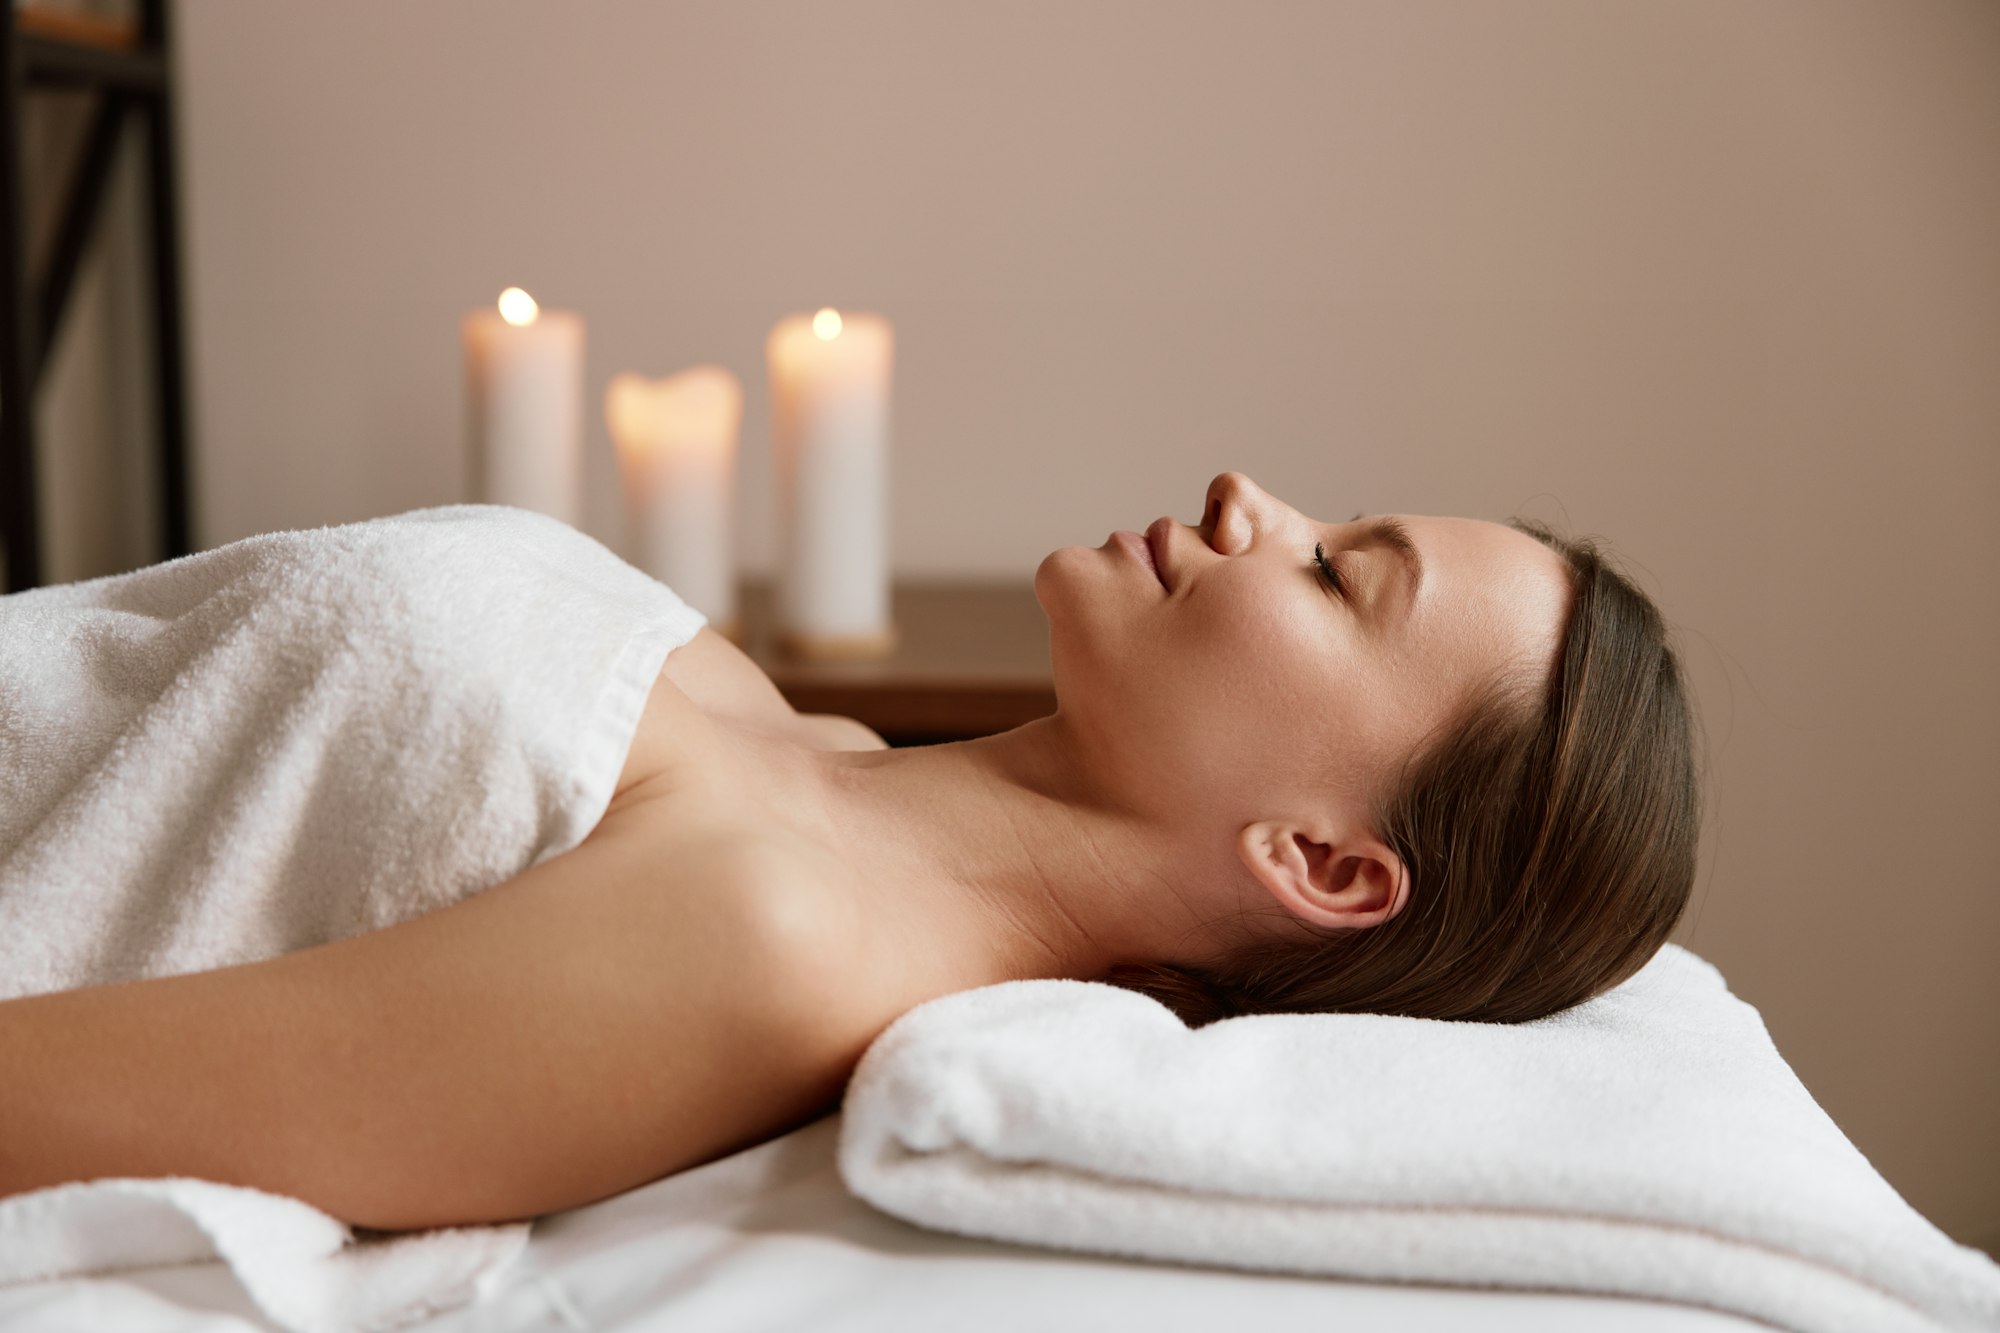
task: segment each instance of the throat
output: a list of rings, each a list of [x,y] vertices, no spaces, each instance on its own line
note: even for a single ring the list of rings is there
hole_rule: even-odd
[[[898,965],[928,974],[938,993],[1014,979],[1099,976],[1124,957],[1118,923],[1125,897],[1105,881],[1106,841],[1119,833],[1114,822],[1042,782],[1033,724],[997,736],[914,749],[816,757],[815,803],[822,820],[815,832],[828,854],[847,866],[858,909],[895,945]]]
[[[859,927],[849,934],[856,976],[889,983],[905,1007],[947,993],[1008,980],[1049,977],[1092,978],[1147,955],[1151,936],[1166,928],[1184,937],[1188,924],[1144,901],[1137,885],[1151,880],[1136,858],[1147,844],[1123,821],[1047,779],[1076,767],[1034,724],[992,738],[899,750],[825,750],[702,711],[676,690],[678,698],[650,701],[620,800],[648,810],[636,818],[670,825],[685,837],[739,837],[785,851],[803,877]],[[1132,872],[1135,883],[1119,883],[1110,866]]]

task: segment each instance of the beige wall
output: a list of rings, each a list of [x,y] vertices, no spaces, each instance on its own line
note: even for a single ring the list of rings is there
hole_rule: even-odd
[[[1914,1204],[1961,1239],[2000,1235],[2000,875],[1989,847],[2000,775],[2000,8],[1980,0],[1419,3],[537,4],[193,0],[182,21],[202,534],[207,542],[462,498],[457,317],[510,282],[588,314],[592,395],[613,372],[722,360],[747,378],[745,555],[770,558],[760,340],[777,315],[825,303],[885,310],[900,334],[894,551],[903,571],[1027,574],[1045,551],[1170,513],[1193,522],[1209,475],[1238,467],[1312,511],[1527,512],[1612,538],[1682,627],[1709,728],[1712,820],[1689,940],[1763,1010],[1780,1047],[1833,1116]],[[606,442],[593,420],[593,530],[618,544]]]

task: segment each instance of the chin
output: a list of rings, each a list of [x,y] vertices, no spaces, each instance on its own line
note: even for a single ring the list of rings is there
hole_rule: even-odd
[[[1111,562],[1117,555],[1100,548],[1070,546],[1051,551],[1035,570],[1034,591],[1049,623],[1052,677],[1057,698],[1069,706],[1089,707],[1092,699],[1119,696],[1133,688],[1128,616],[1132,608],[1128,592],[1117,583],[1120,572]]]
[[[1035,570],[1033,586],[1036,597],[1044,612],[1054,618],[1058,604],[1066,604],[1074,598],[1083,571],[1077,565],[1092,555],[1091,549],[1079,546],[1057,548],[1044,557]]]

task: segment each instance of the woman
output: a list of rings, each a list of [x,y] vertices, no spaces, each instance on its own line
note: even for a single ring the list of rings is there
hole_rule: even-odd
[[[295,1195],[355,1224],[394,1229],[525,1217],[592,1201],[782,1132],[829,1106],[871,1038],[903,1011],[937,995],[1020,977],[1109,978],[1156,993],[1192,1021],[1266,1010],[1358,1010],[1516,1022],[1577,1002],[1632,974],[1668,936],[1692,884],[1696,810],[1684,687],[1655,610],[1589,550],[1538,532],[1449,517],[1315,521],[1230,472],[1210,484],[1203,521],[1053,552],[1036,571],[1036,592],[1050,619],[1058,713],[1001,736],[896,752],[856,723],[795,715],[751,662],[706,629],[664,658],[602,817],[575,846],[469,898],[396,925],[239,967],[33,996],[0,1006],[0,1194],[109,1175],[192,1175]]]

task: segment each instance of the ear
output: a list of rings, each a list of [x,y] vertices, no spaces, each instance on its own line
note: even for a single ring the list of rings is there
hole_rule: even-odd
[[[1410,892],[1409,875],[1399,856],[1373,834],[1329,827],[1313,829],[1294,821],[1273,820],[1250,824],[1239,833],[1238,852],[1245,865],[1275,900],[1297,918],[1315,926],[1348,929],[1378,925],[1395,917],[1406,905]]]

